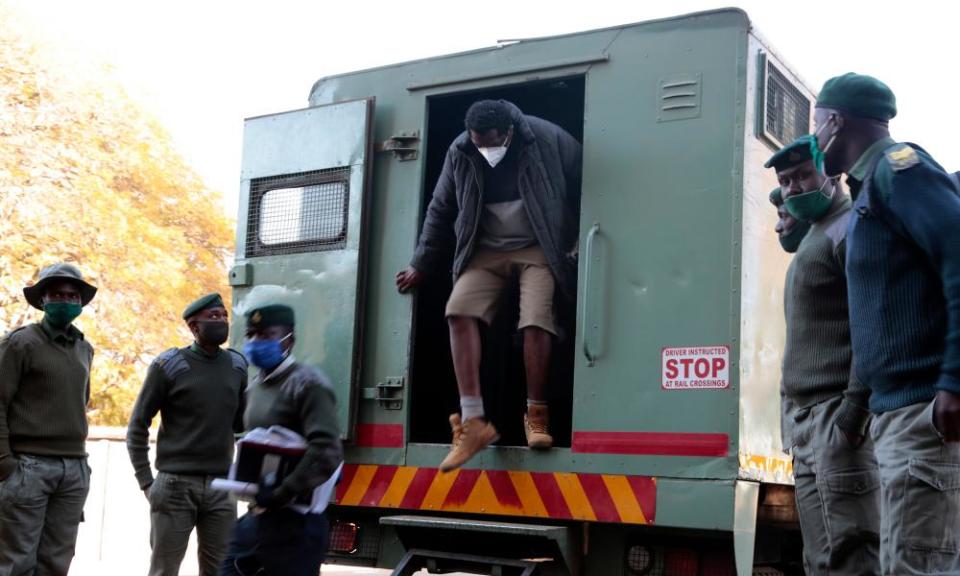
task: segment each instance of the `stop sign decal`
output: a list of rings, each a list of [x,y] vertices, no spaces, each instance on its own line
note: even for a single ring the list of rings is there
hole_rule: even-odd
[[[670,390],[713,389],[725,389],[730,387],[729,368],[729,348],[725,346],[713,347],[679,347],[662,349],[662,388]]]

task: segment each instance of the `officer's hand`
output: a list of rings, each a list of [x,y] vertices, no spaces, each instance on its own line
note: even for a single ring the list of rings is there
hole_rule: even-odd
[[[411,266],[409,266],[397,274],[395,279],[397,288],[400,293],[405,293],[418,286],[423,281],[423,274]]]
[[[143,494],[149,503],[150,495],[150,491],[152,487],[152,484],[142,489]]]
[[[945,390],[939,390],[934,400],[933,413],[933,424],[942,436],[945,442],[960,442],[960,394],[956,394]]]
[[[281,508],[292,502],[296,496],[281,486],[267,486],[261,485],[255,497],[256,507],[267,509],[274,509]]]

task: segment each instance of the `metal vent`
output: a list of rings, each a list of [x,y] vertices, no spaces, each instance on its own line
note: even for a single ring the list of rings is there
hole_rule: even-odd
[[[661,78],[659,82],[659,99],[658,122],[663,122],[695,118],[700,117],[701,107],[701,73],[690,73],[688,74],[677,74]]]
[[[344,249],[346,243],[349,208],[349,181],[351,169],[347,167],[314,171],[252,180],[250,186],[250,207],[248,221],[245,256],[250,257]]]
[[[764,57],[761,68],[763,76],[763,121],[762,125],[763,135],[779,148],[788,144],[800,136],[808,134],[810,130],[810,101],[774,64]]]

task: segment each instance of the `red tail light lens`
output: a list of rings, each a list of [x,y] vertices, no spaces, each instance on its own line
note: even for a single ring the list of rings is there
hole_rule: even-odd
[[[667,548],[664,553],[664,562],[665,574],[672,576],[699,576],[699,558],[695,550],[685,549]]]
[[[703,557],[701,562],[702,572],[702,576],[735,576],[734,562],[731,554],[722,552],[716,552],[711,554],[707,554]]]
[[[358,548],[357,544],[359,529],[358,525],[353,523],[336,521],[331,527],[330,534],[330,543],[329,547],[332,551],[345,554],[352,554],[356,552]]]

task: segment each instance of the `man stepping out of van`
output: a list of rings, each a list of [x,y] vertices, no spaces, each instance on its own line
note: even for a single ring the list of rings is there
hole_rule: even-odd
[[[930,155],[915,145],[895,142],[889,135],[888,123],[896,114],[895,97],[889,87],[872,77],[850,73],[827,80],[818,95],[815,113],[818,141],[827,175],[845,173],[854,201],[847,237],[847,269],[851,333],[857,377],[871,388],[869,407],[874,414],[870,429],[879,462],[882,542],[880,575],[960,574],[960,225],[960,200],[949,177]]]
[[[554,313],[554,293],[557,288],[565,298],[575,298],[578,215],[582,150],[580,144],[562,128],[542,119],[525,115],[511,102],[486,100],[475,102],[466,112],[466,129],[450,146],[424,222],[420,239],[410,266],[396,275],[396,285],[403,294],[420,284],[425,276],[437,270],[451,243],[455,243],[453,267],[454,286],[446,308],[454,366],[460,395],[461,414],[450,415],[454,443],[440,467],[443,472],[457,468],[498,438],[497,430],[485,418],[479,375],[481,348],[479,322],[492,323],[498,301],[512,274],[519,274],[520,290],[519,328],[523,333],[528,403],[524,419],[527,442],[531,448],[551,448],[553,440],[549,433],[546,388],[553,337],[556,333]]]
[[[786,333],[781,388],[786,446],[793,456],[796,500],[802,530],[804,571],[809,575],[875,575],[879,573],[879,511],[878,470],[872,443],[866,436],[869,390],[853,374],[845,267],[846,231],[851,214],[851,202],[835,179],[827,179],[815,154],[814,136],[801,137],[772,156],[764,166],[776,170],[784,209],[803,226],[810,228],[798,243],[780,241],[786,251],[796,253],[787,271],[784,294]]]

